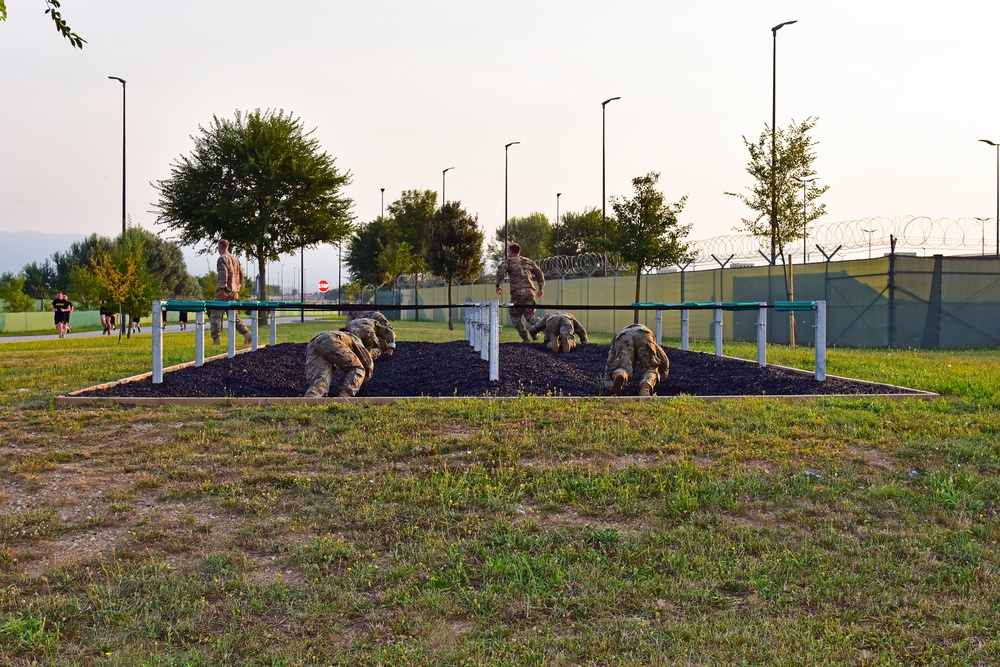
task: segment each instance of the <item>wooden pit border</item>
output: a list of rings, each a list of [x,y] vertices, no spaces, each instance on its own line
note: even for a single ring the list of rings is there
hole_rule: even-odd
[[[146,379],[153,375],[149,372],[75,391],[68,394],[54,397],[55,404],[65,406],[123,405],[134,406],[262,406],[287,404],[296,405],[363,404],[381,405],[414,400],[452,401],[473,399],[500,400],[518,400],[520,396],[486,397],[453,396],[437,397],[420,396],[408,397],[355,397],[351,398],[331,397],[100,397],[82,396],[86,392],[109,388],[118,385]],[[716,402],[746,398],[794,400],[798,401],[831,398],[861,399],[866,398],[886,398],[896,400],[911,399],[928,400],[940,398],[940,394],[894,385],[829,375],[828,378],[897,389],[900,393],[876,394],[740,395],[726,396],[654,396],[650,397],[624,396],[532,396],[536,398],[558,401],[568,401],[601,399],[613,403],[621,403],[690,398],[707,402]],[[810,377],[814,376],[813,372],[769,363],[768,367],[792,372]],[[190,361],[164,369],[164,373],[175,371],[194,366],[195,362]],[[229,357],[224,353],[204,359],[205,363]],[[736,357],[723,356],[728,359],[750,363],[756,362]],[[251,352],[250,347],[236,352],[240,354]]]

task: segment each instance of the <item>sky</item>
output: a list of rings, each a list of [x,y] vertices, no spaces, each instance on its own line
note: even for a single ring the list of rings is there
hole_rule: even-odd
[[[689,197],[680,221],[692,225],[692,241],[733,234],[749,210],[725,193],[750,186],[743,136],[754,140],[770,121],[772,100],[772,25],[797,20],[777,33],[777,125],[815,115],[819,180],[828,186],[824,224],[878,217],[996,217],[997,150],[977,140],[1000,141],[999,2],[853,1],[818,3],[731,0],[698,2],[471,1],[214,0],[64,0],[61,14],[88,43],[76,50],[54,30],[42,0],[7,0],[8,20],[0,25],[0,79],[5,103],[0,108],[0,230],[115,234],[121,227],[122,167],[122,85],[108,76],[127,79],[127,211],[134,223],[170,236],[168,229],[156,223],[154,182],[169,177],[171,162],[191,151],[199,127],[243,109],[282,109],[296,114],[353,181],[347,188],[357,223],[371,221],[387,205],[405,189],[441,189],[445,167],[448,200],[460,200],[488,234],[503,225],[505,208],[505,143],[520,141],[506,153],[506,207],[511,217],[541,211],[554,220],[558,198],[561,213],[602,204],[602,100],[621,96],[606,106],[606,189],[608,196],[629,196],[632,178],[657,170],[667,201]],[[306,251],[307,280],[335,279],[335,249]],[[207,259],[189,252],[189,271],[204,274]],[[299,260],[285,259],[286,283]]]

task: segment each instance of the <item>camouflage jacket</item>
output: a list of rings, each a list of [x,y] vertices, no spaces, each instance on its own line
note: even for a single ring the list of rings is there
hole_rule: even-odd
[[[527,292],[537,293],[538,289],[544,286],[545,280],[544,274],[534,261],[519,255],[506,258],[498,267],[496,275],[496,286],[499,287],[505,278],[509,278],[511,294]]]

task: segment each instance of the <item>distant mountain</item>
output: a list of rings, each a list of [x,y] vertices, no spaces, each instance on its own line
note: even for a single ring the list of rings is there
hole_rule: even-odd
[[[0,273],[7,272],[18,272],[27,264],[34,262],[43,262],[55,252],[64,251],[73,243],[85,238],[85,234],[73,233],[50,233],[25,231],[19,232],[0,232]]]

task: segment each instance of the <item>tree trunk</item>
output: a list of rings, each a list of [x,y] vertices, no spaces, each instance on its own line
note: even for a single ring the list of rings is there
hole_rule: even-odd
[[[640,295],[640,285],[642,270],[641,266],[637,265],[636,276],[635,290],[635,294],[634,303],[638,303]],[[634,323],[638,323],[639,317],[639,311],[635,309],[634,314]]]
[[[447,300],[448,302],[448,322],[449,330],[453,330],[452,303],[452,280],[450,277],[448,280]]]
[[[794,302],[794,280],[793,263],[791,255],[788,255],[784,265],[784,273],[787,299]],[[795,311],[789,311],[789,323],[790,345],[793,349],[797,346],[797,332],[795,315]]]
[[[266,273],[266,257],[261,248],[258,253],[258,273],[259,271],[257,290],[258,288],[258,299],[262,301],[269,301]],[[269,326],[268,315],[268,310],[259,311],[258,318],[258,324],[265,327]]]

